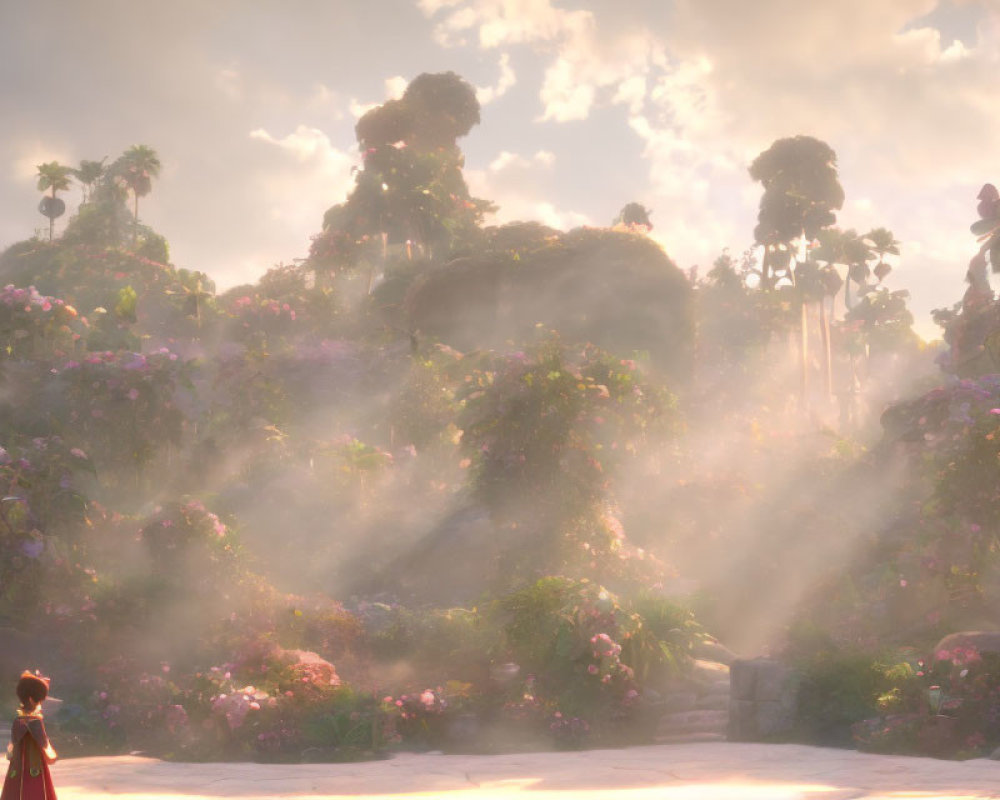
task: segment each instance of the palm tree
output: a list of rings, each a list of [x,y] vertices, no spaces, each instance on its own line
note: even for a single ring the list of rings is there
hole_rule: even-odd
[[[38,178],[37,187],[39,191],[46,191],[51,190],[51,195],[43,198],[39,206],[40,213],[49,218],[49,242],[53,240],[54,220],[65,212],[65,204],[61,199],[57,198],[56,193],[68,189],[73,171],[70,167],[61,165],[56,161],[38,164]]]
[[[873,271],[877,279],[881,283],[891,270],[891,266],[885,262],[885,255],[900,255],[900,243],[888,229],[881,227],[869,231],[865,236],[863,241],[873,256],[878,259]]]
[[[133,248],[136,244],[138,229],[138,202],[139,198],[148,194],[151,190],[152,179],[158,177],[161,166],[158,156],[153,149],[145,145],[133,145],[117,161],[115,167],[116,174],[122,179],[132,193],[134,200],[133,223]]]
[[[81,160],[79,167],[72,171],[74,175],[81,184],[83,191],[83,197],[82,202],[85,203],[90,199],[93,188],[97,181],[104,175],[105,169],[104,164],[107,159],[107,155],[99,161],[85,160]]]
[[[845,280],[845,292],[844,301],[846,310],[850,310],[854,305],[856,301],[852,301],[850,292],[852,281],[855,285],[858,297],[862,296],[868,286],[871,269],[869,264],[874,258],[872,247],[866,237],[859,236],[854,230],[849,230],[844,233],[843,248],[844,246],[844,258],[848,268],[847,276]]]

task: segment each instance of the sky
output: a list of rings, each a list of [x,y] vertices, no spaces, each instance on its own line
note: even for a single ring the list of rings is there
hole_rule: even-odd
[[[483,121],[459,142],[466,155],[466,177],[474,194],[499,204],[494,223],[534,219],[560,229],[610,223],[624,204],[636,200],[652,210],[653,235],[680,267],[706,270],[725,248],[736,254],[750,248],[761,190],[746,173],[751,160],[778,138],[806,133],[834,148],[846,199],[837,224],[862,231],[885,225],[904,245],[887,287],[908,290],[921,336],[939,336],[928,312],[960,300],[967,263],[978,247],[970,231],[980,185],[1000,179],[1000,0],[283,0],[32,0],[0,0],[0,250],[48,226],[37,210],[36,167],[46,161],[112,160],[134,143],[153,146],[164,165],[159,179],[139,207],[142,219],[168,238],[175,265],[207,272],[221,289],[254,280],[271,266],[303,258],[327,208],[345,199],[353,184],[352,167],[360,164],[353,130],[360,113],[395,96],[420,72],[454,71],[477,87]],[[69,212],[56,223],[59,231],[79,203],[79,188],[65,194]]]

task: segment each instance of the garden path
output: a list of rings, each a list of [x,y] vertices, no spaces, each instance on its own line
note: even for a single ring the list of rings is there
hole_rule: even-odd
[[[800,746],[714,742],[662,745],[614,750],[512,754],[492,756],[401,754],[389,760],[347,764],[267,765],[241,763],[209,764],[179,764],[135,756],[70,759],[54,765],[54,776],[60,800],[80,800],[113,797],[117,800],[216,800],[220,798],[342,798],[353,800],[433,798],[437,800],[495,800],[522,797],[526,800],[764,800],[898,800],[902,798],[962,798],[966,800],[1000,799],[1000,763],[984,759],[959,762],[897,756],[879,756],[849,751]]]

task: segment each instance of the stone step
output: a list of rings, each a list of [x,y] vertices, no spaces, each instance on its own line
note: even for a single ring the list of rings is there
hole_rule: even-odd
[[[720,694],[715,694],[705,695],[698,698],[695,707],[696,709],[702,710],[724,711],[728,714],[730,700],[728,693],[724,695]]]
[[[692,676],[705,685],[713,685],[722,680],[729,680],[730,667],[720,662],[704,659],[696,658],[692,660],[691,667]]]
[[[704,659],[730,665],[736,657],[734,653],[716,640],[712,639],[696,642],[691,651],[696,658]]]
[[[689,711],[697,708],[699,697],[697,693],[693,691],[676,691],[666,694],[663,698],[663,710],[668,713]]]
[[[656,735],[653,741],[657,744],[671,744],[713,742],[723,742],[727,740],[726,734],[714,732],[694,732],[685,734],[670,734]]]
[[[705,693],[687,692],[671,692],[664,696],[662,702],[662,710],[666,713],[674,713],[698,710],[728,710],[729,706],[730,696],[728,689],[724,691],[720,689],[713,689]]]
[[[714,682],[706,687],[703,693],[706,694],[723,694],[728,696],[731,690],[730,681],[727,675],[726,679],[721,679]]]
[[[666,714],[660,719],[657,730],[657,735],[663,735],[697,733],[719,733],[723,734],[727,731],[729,717],[728,711],[720,710],[694,710]]]

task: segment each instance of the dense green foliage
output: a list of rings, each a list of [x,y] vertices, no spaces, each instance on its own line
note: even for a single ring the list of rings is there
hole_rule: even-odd
[[[993,708],[996,672],[986,655],[966,675],[911,656],[955,628],[999,625],[1000,393],[994,375],[980,375],[930,391],[930,353],[913,334],[906,292],[884,285],[900,245],[884,227],[861,234],[832,227],[844,199],[832,147],[806,136],[779,140],[750,166],[764,190],[755,238],[764,251],[720,256],[707,276],[685,275],[647,235],[652,211],[637,202],[624,205],[612,228],[557,231],[529,221],[484,228],[490,203],[470,196],[457,142],[481,121],[475,91],[453,72],[415,78],[403,96],[370,111],[356,125],[362,161],[349,197],[326,212],[308,258],[219,293],[208,275],[171,264],[168,243],[137,215],[161,167],[156,152],[137,144],[115,161],[39,166],[40,187],[52,201],[74,176],[86,193],[60,236],[14,243],[0,257],[0,627],[39,640],[66,704],[57,722],[70,753],[136,749],[189,759],[330,760],[369,757],[390,745],[476,749],[649,742],[669,688],[684,680],[705,625],[741,652],[784,649],[802,670],[798,737],[822,743],[857,741],[874,749],[927,750],[927,680],[946,680],[966,750],[986,747],[1000,732],[976,701]],[[979,294],[946,320],[952,343],[988,342],[994,310]],[[901,718],[885,732],[868,719]],[[982,230],[991,253],[997,230]]]

